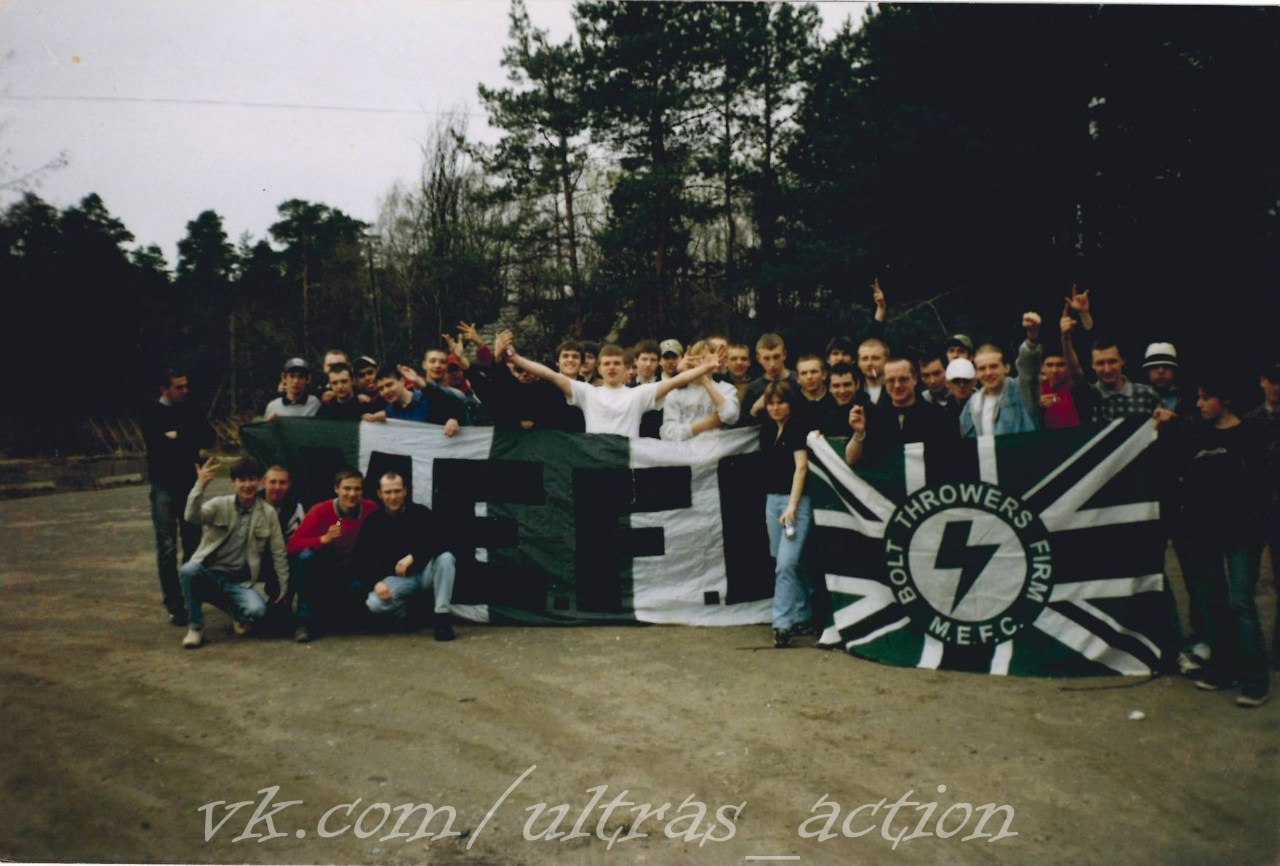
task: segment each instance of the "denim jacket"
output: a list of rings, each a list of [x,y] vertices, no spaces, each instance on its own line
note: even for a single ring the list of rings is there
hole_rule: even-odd
[[[1017,380],[1007,376],[1005,385],[994,415],[992,431],[988,431],[988,435],[1000,436],[1013,433],[1032,432],[1036,430],[1035,422],[1024,404]],[[977,438],[974,414],[980,401],[988,396],[983,388],[967,401],[960,414],[960,422],[961,435],[966,438]]]

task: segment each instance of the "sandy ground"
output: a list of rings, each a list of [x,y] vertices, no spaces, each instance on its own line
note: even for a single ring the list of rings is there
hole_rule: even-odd
[[[159,604],[145,487],[0,502],[0,743],[0,859],[69,861],[309,863],[832,864],[897,863],[1276,863],[1280,839],[1280,703],[1243,712],[1228,693],[1203,693],[1181,679],[1036,680],[891,668],[816,649],[768,650],[766,627],[528,629],[461,625],[457,642],[437,645],[428,633],[329,637],[306,646],[282,639],[236,638],[221,611],[208,614],[211,646],[184,653]],[[1269,586],[1258,590],[1268,630],[1276,608]],[[836,808],[831,839],[816,836]],[[425,808],[438,810],[423,831]]]

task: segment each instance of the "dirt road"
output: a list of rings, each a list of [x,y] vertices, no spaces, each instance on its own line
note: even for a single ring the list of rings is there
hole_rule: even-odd
[[[330,637],[305,646],[281,639],[235,638],[225,614],[209,612],[209,647],[184,652],[159,603],[145,488],[133,488],[0,502],[0,735],[3,743],[0,858],[21,860],[169,862],[550,864],[1275,863],[1280,847],[1280,703],[1242,712],[1227,693],[1204,693],[1177,679],[1034,680],[890,668],[811,648],[769,650],[766,627],[532,629],[461,625],[457,642],[437,645],[428,633]],[[1259,591],[1268,630],[1276,608],[1269,587]]]

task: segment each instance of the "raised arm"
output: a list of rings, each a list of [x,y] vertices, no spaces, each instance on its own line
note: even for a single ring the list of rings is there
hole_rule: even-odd
[[[1039,405],[1040,374],[1044,353],[1044,349],[1040,337],[1042,319],[1037,312],[1028,311],[1023,314],[1022,324],[1027,337],[1019,347],[1015,364],[1017,372],[1017,383],[1024,406],[1029,414],[1031,407]]]
[[[852,466],[857,464],[864,454],[864,443],[866,436],[866,426],[867,420],[865,408],[855,404],[850,408],[849,417],[849,423],[852,434],[846,446],[845,457],[846,463]]]
[[[465,346],[463,334],[459,333],[456,337],[446,333],[441,335],[449,349],[451,354],[457,358],[460,370],[465,372],[470,365],[465,352]]]
[[[538,377],[553,383],[568,397],[572,397],[572,380],[557,371],[524,357],[517,352],[513,344],[511,348],[512,353],[511,358],[516,365]]]
[[[736,389],[729,385],[724,391],[719,386],[725,383],[717,383],[708,376],[704,376],[700,381],[708,393],[712,403],[716,410],[715,414],[719,419],[720,424],[714,426],[732,426],[738,419],[740,412],[740,407]]]
[[[1076,352],[1072,335],[1075,328],[1075,321],[1070,314],[1070,304],[1064,308],[1060,323],[1061,339],[1063,355],[1067,365],[1068,375],[1073,384],[1084,381],[1085,375]]]
[[[1069,309],[1075,310],[1079,316],[1082,327],[1087,331],[1093,331],[1094,322],[1091,312],[1091,304],[1088,290],[1080,292],[1077,285],[1072,284],[1071,295],[1065,298]]]
[[[210,456],[204,464],[195,464],[197,480],[189,492],[184,511],[184,520],[189,523],[196,524],[204,524],[204,513],[203,509],[205,492],[206,488],[214,479],[218,462],[216,457]]]
[[[661,400],[672,390],[693,383],[702,376],[712,374],[719,364],[719,355],[715,355],[698,366],[687,370],[669,379],[664,379],[657,384],[655,395],[655,400]]]

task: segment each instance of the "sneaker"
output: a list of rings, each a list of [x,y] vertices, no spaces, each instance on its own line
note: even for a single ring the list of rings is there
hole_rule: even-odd
[[[182,647],[185,649],[195,649],[203,646],[205,642],[203,632],[204,631],[193,628],[189,628],[182,641]]]
[[[773,631],[775,648],[785,648],[789,647],[791,643],[792,633],[790,629],[774,629]]]
[[[433,628],[434,641],[445,642],[455,640],[456,635],[452,625],[447,622],[437,623]]]
[[[794,625],[791,630],[792,636],[815,636],[819,633],[817,628],[812,621],[805,621]]]
[[[1178,653],[1177,660],[1178,672],[1185,676],[1190,676],[1195,673],[1201,671],[1206,663],[1206,659],[1201,656],[1193,650],[1185,650]]]
[[[305,623],[301,623],[296,628],[294,634],[294,640],[298,643],[308,643],[312,641],[313,637],[308,625]]]
[[[247,636],[251,631],[251,624],[245,621],[235,620],[233,622],[233,628],[234,634],[240,637]]]
[[[1260,707],[1268,701],[1269,697],[1269,692],[1257,692],[1250,689],[1242,692],[1235,700],[1236,706],[1247,709]]]
[[[1203,675],[1195,678],[1194,682],[1197,688],[1208,691],[1213,691],[1226,690],[1235,688],[1239,682],[1229,677],[1225,677],[1202,672]]]

